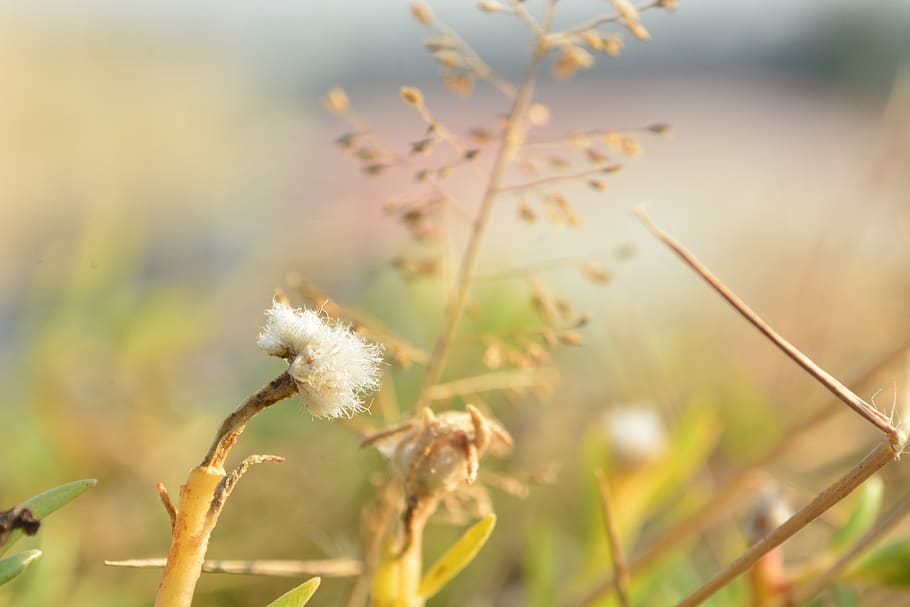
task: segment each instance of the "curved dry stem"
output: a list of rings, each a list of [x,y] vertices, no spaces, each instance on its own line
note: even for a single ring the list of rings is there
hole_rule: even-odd
[[[208,452],[200,465],[201,468],[210,467],[222,468],[230,450],[252,417],[266,408],[297,393],[297,389],[293,379],[285,372],[279,376],[247,399],[224,420]]]

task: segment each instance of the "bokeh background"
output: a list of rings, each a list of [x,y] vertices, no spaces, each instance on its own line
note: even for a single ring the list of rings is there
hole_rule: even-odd
[[[204,451],[222,415],[282,368],[256,350],[255,336],[272,293],[294,271],[338,298],[371,313],[422,347],[429,348],[439,323],[439,287],[433,282],[404,282],[388,263],[409,250],[405,229],[382,213],[385,200],[415,187],[400,173],[368,178],[332,142],[348,128],[323,108],[321,98],[335,84],[347,89],[355,109],[391,141],[404,145],[423,137],[424,126],[398,96],[400,84],[421,87],[433,112],[457,133],[495,125],[507,102],[482,86],[467,100],[444,89],[405,2],[138,2],[0,2],[0,438],[0,506],[77,477],[99,478],[97,488],[49,520],[31,544],[45,548],[43,561],[0,592],[0,606],[151,605],[160,572],[104,568],[102,560],[164,555],[169,528],[153,487],[161,480],[173,493]],[[700,402],[722,421],[709,465],[682,489],[708,495],[721,480],[827,399],[821,388],[773,349],[640,227],[629,211],[642,203],[762,314],[831,372],[849,382],[910,338],[910,5],[900,2],[712,2],[682,2],[676,14],[646,13],[651,42],[627,41],[625,52],[566,82],[542,75],[538,97],[553,113],[542,133],[670,123],[673,136],[642,139],[645,154],[629,161],[604,194],[566,186],[583,223],[577,229],[519,222],[511,199],[499,207],[480,264],[488,273],[555,258],[582,257],[607,266],[613,279],[594,286],[572,271],[549,272],[540,279],[592,316],[581,348],[556,351],[562,378],[549,401],[490,399],[490,406],[516,436],[516,453],[493,467],[522,475],[556,465],[563,473],[524,500],[493,492],[501,522],[483,557],[438,603],[456,605],[529,604],[530,573],[545,568],[553,579],[569,579],[583,568],[586,522],[597,515],[579,436],[599,431],[603,412],[632,401],[672,415]],[[213,559],[357,557],[360,511],[373,495],[368,477],[384,467],[379,455],[357,449],[358,438],[339,424],[320,423],[289,402],[256,419],[237,451],[281,453],[289,462],[255,469],[234,492],[210,547]],[[794,455],[768,471],[798,500],[813,494],[871,445],[875,434],[860,421],[844,414],[819,427]],[[516,19],[480,14],[470,2],[444,1],[433,8],[504,75],[515,78],[527,56],[529,35]],[[291,581],[212,575],[201,582],[197,605],[262,605],[291,585]],[[484,288],[480,306],[498,321],[533,320],[521,280]],[[865,393],[885,407],[907,394],[906,359],[886,369]],[[702,568],[691,571],[691,585],[742,547],[724,536],[699,548]],[[573,24],[604,7],[576,0],[559,5],[558,24]],[[312,605],[341,605],[351,582],[327,579]],[[405,411],[421,376],[390,370]],[[476,173],[463,169],[449,178],[454,191],[476,198]],[[887,501],[909,477],[900,469],[888,471]],[[455,528],[439,527],[430,536],[438,545],[454,537]],[[723,523],[735,530],[741,512]]]

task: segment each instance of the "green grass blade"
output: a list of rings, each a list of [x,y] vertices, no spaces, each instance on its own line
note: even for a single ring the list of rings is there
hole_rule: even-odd
[[[859,491],[850,515],[846,523],[835,531],[830,542],[830,548],[836,550],[845,547],[856,540],[873,525],[878,515],[881,506],[884,490],[883,480],[878,476],[874,476],[863,485]]]
[[[267,607],[303,607],[313,597],[321,582],[321,578],[314,577],[284,594],[279,597],[267,605]]]
[[[851,581],[855,580],[883,585],[899,586],[906,587],[910,586],[910,535],[894,542],[871,551],[851,568],[846,577]]]
[[[33,562],[42,556],[42,551],[38,550],[28,550],[5,558],[0,559],[0,584],[1,586],[21,573]]]
[[[75,499],[90,488],[98,484],[96,479],[83,479],[58,486],[34,496],[22,502],[20,506],[29,508],[40,520],[44,518]],[[23,535],[20,530],[15,530],[11,535],[8,541],[4,546],[0,546],[0,556]]]
[[[380,559],[373,574],[371,600],[371,607],[392,607],[396,603],[398,591],[398,572],[396,552],[390,536],[385,540]]]
[[[453,546],[436,561],[423,578],[418,589],[418,594],[425,599],[434,595],[472,561],[486,542],[495,526],[496,518],[495,514],[489,514],[469,529],[465,533]]]

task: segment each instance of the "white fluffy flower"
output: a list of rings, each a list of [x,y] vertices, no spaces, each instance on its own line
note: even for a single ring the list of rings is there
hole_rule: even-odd
[[[289,363],[288,373],[294,379],[305,407],[315,416],[325,418],[347,417],[364,409],[361,397],[379,387],[380,346],[368,343],[344,325],[329,324],[314,311],[306,309],[294,309],[287,305],[276,301],[266,313],[266,323],[258,338],[258,346],[268,354],[286,359]]]

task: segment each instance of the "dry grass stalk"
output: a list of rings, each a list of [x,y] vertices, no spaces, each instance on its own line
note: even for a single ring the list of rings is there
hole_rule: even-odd
[[[286,577],[313,576],[336,577],[350,577],[359,575],[363,568],[361,562],[353,559],[327,559],[319,560],[204,560],[201,571],[208,573]],[[166,558],[150,558],[148,559],[133,559],[118,561],[103,561],[106,566],[134,568],[163,568],[166,563]]]
[[[779,334],[753,311],[745,303],[702,264],[681,244],[655,225],[643,210],[639,209],[636,213],[647,228],[678,255],[745,318],[767,337],[780,349],[841,400],[882,432],[899,454],[903,440],[899,432],[892,424],[890,419],[854,393]]]
[[[793,594],[781,607],[806,603],[831,584],[860,556],[900,522],[910,509],[910,493],[904,495],[892,509],[823,572],[804,586],[796,589]]]
[[[613,564],[614,576],[614,583],[620,607],[629,607],[628,589],[629,585],[629,573],[619,539],[619,533],[612,512],[612,503],[608,483],[603,471],[598,469],[596,473],[599,488],[604,525]]]
[[[840,399],[882,431],[886,440],[835,483],[820,493],[782,525],[754,545],[736,560],[681,602],[678,607],[689,607],[700,604],[736,577],[746,571],[762,557],[830,508],[859,486],[880,468],[899,457],[905,446],[906,436],[895,427],[886,416],[861,399],[777,333],[689,252],[684,246],[655,225],[643,210],[639,209],[636,213],[648,229],[675,252],[738,311],[776,345]]]

